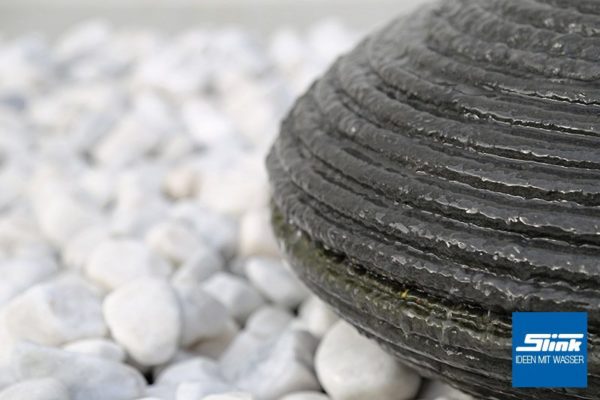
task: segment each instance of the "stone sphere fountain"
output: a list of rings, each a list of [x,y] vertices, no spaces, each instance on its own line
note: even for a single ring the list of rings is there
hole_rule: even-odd
[[[292,266],[305,283],[358,329],[422,373],[440,377],[463,390],[485,399],[594,399],[600,390],[600,182],[600,0],[446,0],[397,20],[366,38],[352,51],[339,59],[297,102],[282,124],[281,132],[267,159],[273,193],[273,224]],[[511,387],[511,313],[515,311],[588,311],[588,389],[523,389]]]

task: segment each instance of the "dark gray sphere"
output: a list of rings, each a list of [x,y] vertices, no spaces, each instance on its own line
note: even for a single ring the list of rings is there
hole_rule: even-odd
[[[600,0],[446,0],[406,18],[399,19],[369,37],[341,59],[299,99],[283,123],[281,133],[267,160],[273,192],[273,223],[293,267],[310,288],[359,329],[423,373],[438,376],[465,391],[487,399],[597,399],[600,395],[599,325],[600,310]],[[589,315],[589,383],[587,389],[519,389],[511,387],[511,313],[515,311],[587,311]]]

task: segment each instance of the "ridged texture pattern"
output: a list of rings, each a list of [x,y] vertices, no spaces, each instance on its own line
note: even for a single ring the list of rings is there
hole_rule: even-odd
[[[355,50],[339,59],[294,105],[267,160],[273,191],[274,226],[295,269],[308,285],[357,327],[421,371],[443,377],[464,390],[487,399],[597,399],[600,395],[600,156],[600,0],[446,0],[407,18],[399,19],[363,41]],[[511,388],[511,315],[512,311],[587,311],[589,315],[589,386],[586,390],[567,389],[527,390]]]

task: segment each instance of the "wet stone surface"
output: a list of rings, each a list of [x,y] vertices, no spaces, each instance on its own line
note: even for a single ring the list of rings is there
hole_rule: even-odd
[[[600,23],[600,6],[595,2],[475,0],[442,1],[407,18],[400,18],[371,35],[342,57],[294,104],[267,159],[273,194],[273,214],[279,237],[285,242],[290,263],[312,291],[358,328],[419,371],[445,377],[464,390],[484,398],[523,399],[593,399],[600,390],[598,351],[600,319],[600,239],[600,206],[599,105],[600,52],[596,31]],[[513,311],[587,311],[589,316],[589,380],[587,389],[520,390],[511,387],[511,315]]]

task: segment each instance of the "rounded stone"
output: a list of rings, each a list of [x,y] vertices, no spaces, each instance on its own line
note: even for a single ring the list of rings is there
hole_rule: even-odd
[[[159,365],[169,360],[177,351],[181,330],[181,316],[177,297],[173,288],[164,280],[157,278],[147,278],[140,278],[122,286],[107,296],[103,304],[104,315],[113,337],[128,353],[135,361],[143,365]]]
[[[298,315],[300,325],[316,337],[322,338],[325,334],[339,319],[330,306],[315,296],[312,296],[305,300],[300,307]]]
[[[252,314],[250,316],[246,322],[245,329],[248,332],[255,335],[260,338],[268,338],[276,336],[285,331],[288,326],[293,322],[293,315],[286,310],[278,307],[270,306],[263,306]]]
[[[268,299],[274,303],[287,308],[294,308],[309,296],[307,291],[302,284],[284,264],[280,260],[263,257],[254,257],[247,260],[245,267],[246,275],[252,284]]]
[[[107,327],[103,319],[101,298],[86,285],[76,280],[64,279],[35,285],[9,302],[4,309],[4,320],[8,332],[16,339],[25,340],[40,344],[57,346],[74,340],[104,336],[107,332]]]
[[[225,330],[229,317],[226,307],[224,305],[198,286],[185,286],[175,288],[179,300],[182,326],[181,331],[181,344],[184,346],[190,346],[202,340],[208,339],[216,337]]]
[[[307,391],[303,392],[298,392],[289,394],[280,398],[279,400],[329,400],[328,396],[324,394],[319,392],[314,392]]]
[[[199,235],[190,224],[185,224],[180,221],[164,221],[152,227],[146,235],[145,240],[148,246],[155,252],[176,265],[179,265],[186,261],[195,253],[196,249],[204,245],[203,241]]]
[[[117,362],[125,362],[126,354],[123,348],[112,340],[101,338],[96,338],[94,339],[84,339],[71,342],[63,346],[64,350],[103,358]]]
[[[228,392],[230,393],[216,394],[207,396],[202,399],[203,400],[255,400],[255,399],[251,394],[242,392]]]
[[[69,400],[70,396],[68,390],[62,383],[55,379],[51,378],[39,378],[41,379],[26,380],[10,386],[0,392],[0,400]]]
[[[121,400],[139,397],[143,395],[146,387],[145,380],[138,371],[126,365],[98,357],[79,354],[62,350],[23,343],[16,347],[13,355],[14,367],[18,377],[23,380],[45,378],[53,378],[65,385],[69,392],[71,400]]]
[[[111,239],[99,243],[89,257],[85,267],[85,271],[88,277],[95,282],[108,290],[112,290],[137,278],[146,276],[165,277],[170,276],[172,270],[169,264],[152,253],[143,242],[133,239]]]
[[[381,400],[408,400],[413,398],[419,390],[421,378],[413,371],[398,362],[390,355],[385,352],[374,342],[360,335],[355,328],[341,320],[327,333],[318,347],[315,359],[316,370],[320,381],[325,390],[333,400],[359,400],[371,398]]]
[[[58,271],[58,267],[57,263],[50,259],[42,259],[27,257],[29,258],[17,258],[9,260],[0,260],[0,273],[2,277],[0,284],[0,305],[2,305],[12,298],[33,285],[47,279]]]
[[[225,305],[230,315],[240,322],[245,321],[250,314],[264,304],[264,300],[258,291],[245,280],[231,274],[223,272],[219,272],[211,277],[202,284],[202,288],[216,299]]]

